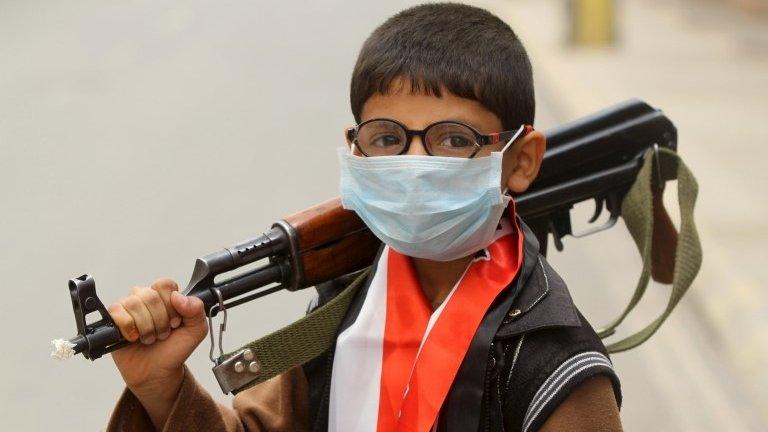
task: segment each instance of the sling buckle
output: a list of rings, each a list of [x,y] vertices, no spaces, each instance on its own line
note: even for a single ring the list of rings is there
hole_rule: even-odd
[[[215,377],[224,393],[228,394],[246,385],[257,378],[262,368],[252,349],[246,348],[238,352],[220,363],[212,369]]]

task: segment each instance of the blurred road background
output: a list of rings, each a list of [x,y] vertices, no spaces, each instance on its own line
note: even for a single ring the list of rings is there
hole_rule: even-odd
[[[123,385],[110,359],[55,362],[48,357],[50,339],[75,335],[66,281],[85,272],[94,274],[101,299],[110,304],[133,287],[166,275],[186,284],[196,257],[260,232],[278,218],[337,194],[335,147],[343,144],[341,129],[353,122],[347,103],[349,78],[359,48],[373,28],[395,12],[418,2],[357,0],[310,2],[260,1],[13,2],[0,0],[0,271],[4,296],[0,316],[5,348],[0,360],[0,430],[101,430]],[[475,1],[510,22],[528,48],[536,71],[539,130],[578,117],[633,96],[663,109],[679,128],[679,149],[701,183],[697,215],[705,256],[702,272],[673,316],[650,342],[636,350],[612,356],[623,383],[626,431],[759,431],[768,421],[768,323],[764,242],[768,239],[765,159],[768,155],[768,6],[764,0],[627,0],[615,2],[613,44],[585,47],[572,43],[573,8],[564,0]],[[641,265],[631,239],[622,226],[579,241],[567,237],[565,252],[549,254],[587,317],[597,326],[615,316],[629,298]],[[311,292],[277,294],[231,312],[225,347],[235,347],[301,316]],[[662,310],[668,287],[656,286],[623,331],[639,328]],[[219,394],[203,344],[190,361],[191,369],[213,394]],[[585,221],[591,210],[588,205],[577,207],[574,220]],[[672,210],[675,196],[670,187],[665,201]]]

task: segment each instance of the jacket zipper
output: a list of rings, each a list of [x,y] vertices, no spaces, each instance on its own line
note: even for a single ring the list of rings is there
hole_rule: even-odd
[[[491,362],[492,367],[487,367],[484,382],[484,391],[483,393],[484,401],[483,405],[485,408],[483,415],[484,419],[484,426],[483,430],[486,432],[490,432],[490,415],[491,409],[490,405],[491,401],[490,392],[490,376],[492,372],[496,365],[496,360],[493,354],[494,350],[494,343],[492,342],[490,346],[489,355]]]

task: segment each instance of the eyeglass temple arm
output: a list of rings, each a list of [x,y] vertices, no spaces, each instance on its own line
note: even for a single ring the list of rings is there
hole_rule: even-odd
[[[522,125],[518,129],[489,134],[483,136],[486,137],[486,142],[482,145],[487,145],[496,144],[502,142],[510,145],[510,140],[513,142],[518,138],[525,136],[534,130],[533,125]]]

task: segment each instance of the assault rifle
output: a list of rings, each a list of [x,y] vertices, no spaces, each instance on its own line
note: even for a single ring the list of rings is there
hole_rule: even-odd
[[[675,126],[662,112],[639,100],[630,100],[594,114],[546,131],[548,146],[539,175],[526,192],[515,197],[518,213],[536,234],[542,247],[541,253],[546,253],[547,238],[551,235],[558,250],[563,249],[562,238],[568,235],[579,237],[605,230],[614,225],[621,214],[621,202],[636,178],[649,149],[665,148],[676,152],[677,134]],[[340,200],[336,198],[287,217],[277,222],[266,233],[197,259],[190,281],[184,293],[202,299],[209,319],[222,311],[283,289],[293,291],[313,286],[370,266],[381,243],[354,213],[341,207]],[[68,341],[69,354],[82,354],[91,361],[129,344],[121,335],[96,292],[94,279],[87,274],[68,281],[78,335]],[[595,199],[595,211],[589,222],[595,222],[605,207],[611,217],[603,224],[575,234],[572,229],[570,211],[576,203]],[[216,277],[255,262],[265,260],[264,264],[223,281],[215,281]],[[654,217],[662,220],[654,226],[654,231],[671,226],[663,206],[658,206],[662,213],[654,212]],[[85,317],[93,312],[101,315],[99,320],[88,323]]]

